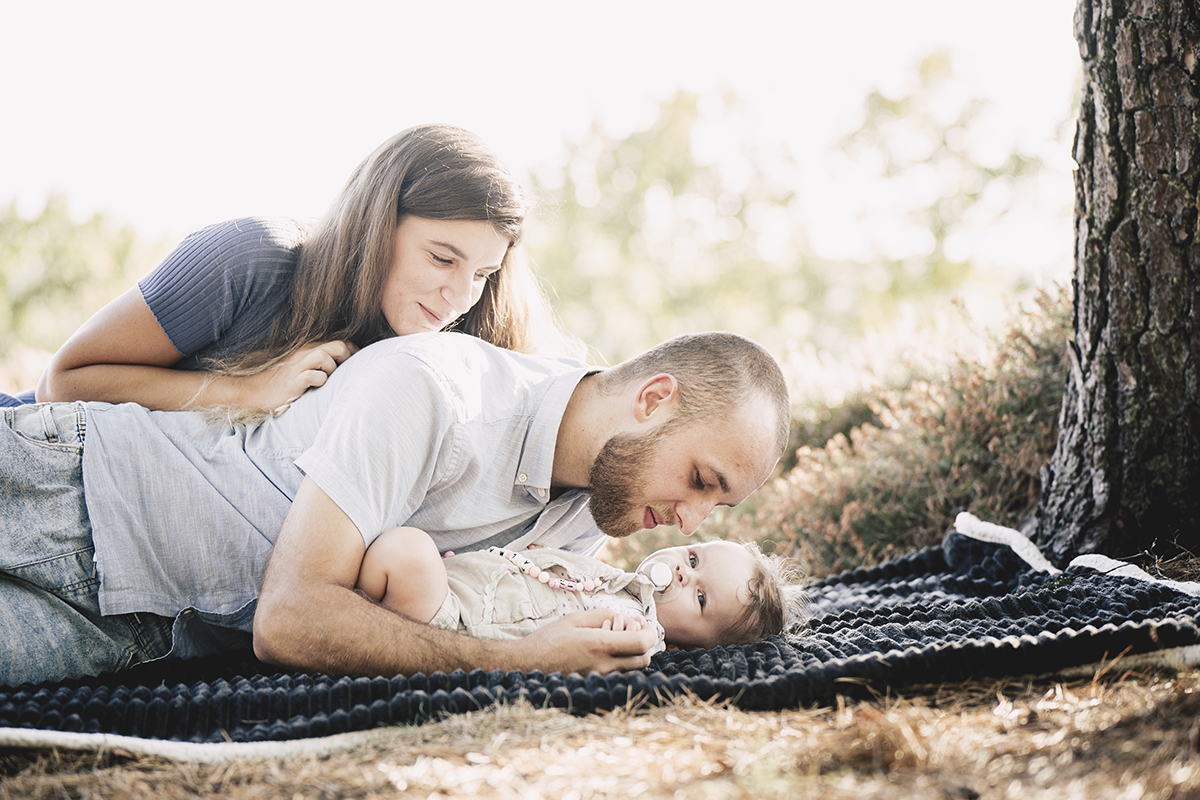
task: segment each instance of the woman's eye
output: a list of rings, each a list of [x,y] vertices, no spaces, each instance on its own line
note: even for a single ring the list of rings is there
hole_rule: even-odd
[[[694,484],[697,489],[702,490],[706,487],[703,480],[698,470],[694,476]]]
[[[493,271],[480,271],[476,272],[475,277],[476,281],[485,281],[491,278],[495,273],[494,269]]]
[[[444,266],[449,266],[453,264],[452,259],[442,257],[436,254],[430,253],[431,257],[433,261],[439,265]]]

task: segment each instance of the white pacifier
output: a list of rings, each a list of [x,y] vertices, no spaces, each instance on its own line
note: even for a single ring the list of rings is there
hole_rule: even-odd
[[[644,573],[650,580],[656,591],[662,591],[666,589],[671,582],[672,576],[670,568],[668,565],[662,562],[655,562],[647,565]]]
[[[637,571],[649,580],[653,586],[656,594],[655,599],[657,603],[667,602],[679,596],[678,584],[674,579],[674,571],[669,564],[657,560],[653,561],[647,560],[638,567]]]

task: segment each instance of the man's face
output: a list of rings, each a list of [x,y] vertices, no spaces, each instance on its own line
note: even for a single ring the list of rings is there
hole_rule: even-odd
[[[661,525],[677,525],[683,534],[691,536],[716,505],[736,505],[767,479],[776,463],[773,412],[767,401],[757,398],[733,411],[727,421],[664,421],[646,433],[614,435],[602,448],[591,470],[589,505],[596,525],[609,536],[621,537]]]

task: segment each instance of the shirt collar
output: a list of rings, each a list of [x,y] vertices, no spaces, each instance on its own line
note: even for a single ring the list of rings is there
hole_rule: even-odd
[[[531,403],[528,411],[530,419],[514,483],[515,487],[523,488],[532,499],[544,505],[549,502],[555,446],[560,425],[568,403],[579,381],[585,376],[596,371],[594,368],[578,368],[553,377],[545,383],[545,387]]]

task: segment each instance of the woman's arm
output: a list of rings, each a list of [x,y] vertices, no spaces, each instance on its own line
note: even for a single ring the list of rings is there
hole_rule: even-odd
[[[156,320],[136,285],[115,299],[84,323],[53,356],[37,385],[37,401],[99,400],[112,403],[135,402],[157,411],[214,406],[232,406],[269,411],[290,402],[311,387],[323,385],[329,374],[357,348],[346,342],[317,343],[296,351],[289,359],[264,372],[242,377],[170,368],[183,358]]]
[[[134,401],[155,409],[172,410],[182,408],[195,398],[203,385],[205,374],[168,369],[184,357],[173,345],[142,298],[140,290],[135,286],[113,300],[82,325],[53,356],[37,384],[37,401],[100,400],[116,403]]]

